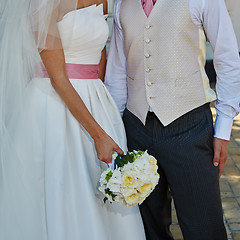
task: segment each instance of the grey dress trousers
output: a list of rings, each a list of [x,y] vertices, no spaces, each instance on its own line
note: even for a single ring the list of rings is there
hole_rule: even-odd
[[[175,204],[178,220],[185,240],[226,240],[227,236],[223,221],[223,216],[220,195],[218,173],[218,168],[213,166],[213,125],[212,116],[208,103],[184,115],[165,127],[162,124],[153,112],[148,112],[145,126],[134,114],[125,108],[123,119],[125,125],[129,150],[146,150],[157,159],[160,176],[160,181],[153,192],[144,202],[140,207],[146,234],[148,240],[172,240],[173,238],[169,230],[171,222],[171,194]]]

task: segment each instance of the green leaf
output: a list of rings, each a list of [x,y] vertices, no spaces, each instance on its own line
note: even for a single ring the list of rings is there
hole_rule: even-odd
[[[115,197],[118,196],[112,193],[111,195],[113,200],[114,201],[115,201]]]
[[[110,195],[111,195],[112,192],[111,192],[109,188],[105,189],[105,194]]]
[[[130,163],[134,162],[134,153],[127,152],[127,154],[125,155],[120,155],[119,153],[115,160],[115,168],[118,167],[122,167],[130,162]]]
[[[126,152],[128,153],[124,155],[118,154],[118,155],[115,160],[115,164],[114,166],[115,168],[118,167],[120,168],[129,163],[133,163],[137,158],[142,156],[145,152],[143,151],[137,150],[139,151],[133,152]]]
[[[106,195],[110,195],[112,197],[113,201],[114,201],[114,200],[117,195],[116,194],[112,194],[114,193],[108,188],[106,190],[105,188],[105,193]]]
[[[113,172],[109,171],[106,176],[105,178],[108,183],[113,174]]]

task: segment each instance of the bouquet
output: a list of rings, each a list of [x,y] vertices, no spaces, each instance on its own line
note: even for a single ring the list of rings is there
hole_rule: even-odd
[[[101,174],[99,190],[105,195],[104,202],[108,201],[112,203],[114,201],[123,204],[127,206],[133,206],[142,203],[146,198],[153,190],[158,183],[159,179],[159,175],[157,172],[157,160],[152,156],[147,153],[147,151],[132,151],[134,152],[129,152],[125,155],[113,154],[113,162],[111,166],[105,171]]]

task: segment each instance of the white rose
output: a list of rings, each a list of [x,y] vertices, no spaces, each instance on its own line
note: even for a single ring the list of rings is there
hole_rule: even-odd
[[[101,185],[102,186],[98,186],[100,187],[98,188],[100,192],[101,190],[102,194],[103,192],[105,196],[105,186]]]
[[[151,182],[153,176],[154,175],[148,172],[150,171],[142,171],[138,176],[139,181],[144,182],[142,183],[147,183]]]
[[[121,188],[121,192],[124,198],[125,198],[135,193],[137,193],[137,190],[133,188]]]
[[[107,188],[108,188],[113,192],[120,192],[121,179],[121,172],[117,169],[113,171],[113,175],[112,176],[107,183]]]
[[[139,206],[150,194],[151,193],[147,194],[143,194],[139,195]]]
[[[146,152],[144,152],[144,154],[137,158],[143,161],[144,160],[148,159],[150,155]]]
[[[135,163],[135,168],[139,169],[141,171],[145,170],[149,170],[150,166],[148,159],[144,158],[140,158],[136,160]]]
[[[137,171],[142,171],[143,170],[145,166],[144,162],[139,160],[138,158],[134,163],[134,169]]]
[[[149,159],[150,164],[155,165],[157,164],[157,162],[156,158],[151,155],[150,154]]]
[[[126,203],[125,202],[125,200],[119,195],[117,195],[114,200],[116,200],[114,201],[119,203],[122,204]]]
[[[153,186],[151,183],[144,183],[144,184],[138,187],[137,190],[142,194],[147,194],[151,192],[152,192]]]
[[[157,164],[157,160],[152,156],[150,156],[149,160],[150,166],[150,170],[154,172],[157,172],[158,168]]]
[[[120,170],[119,169],[115,169],[113,172],[113,174],[109,181],[111,181],[113,183],[121,184],[122,179],[121,181],[121,175],[122,175]]]
[[[127,172],[123,172],[122,175],[122,185],[123,187],[134,188],[138,185],[136,173],[133,171],[129,171]]]
[[[106,178],[105,180],[105,176],[101,176],[101,177],[99,181],[101,185],[103,185],[107,183]]]
[[[107,183],[107,188],[108,188],[113,192],[118,193],[116,192],[120,192],[120,187],[121,185],[117,183],[114,183],[110,181]]]
[[[125,165],[124,165],[121,170],[123,172],[131,171],[134,170],[134,163],[129,163]]]
[[[139,200],[139,195],[137,193],[133,193],[133,194],[125,198],[126,204],[128,206],[134,206],[138,204]]]
[[[100,178],[99,182],[103,185],[108,183],[107,182],[106,177],[109,172],[114,172],[112,170],[108,168],[108,169],[103,172],[100,177]]]

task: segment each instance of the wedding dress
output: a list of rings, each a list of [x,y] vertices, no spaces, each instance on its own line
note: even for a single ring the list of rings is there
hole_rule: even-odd
[[[9,127],[14,144],[10,147],[15,150],[17,154],[2,165],[0,189],[1,187],[0,216],[0,240],[7,240],[121,240],[138,240],[145,239],[143,224],[137,207],[127,207],[116,204],[103,204],[103,196],[98,190],[98,182],[102,171],[107,165],[97,159],[93,141],[89,135],[73,116],[51,85],[49,77],[33,78],[27,86],[24,108],[18,115],[18,121],[9,123]],[[67,13],[58,24],[61,39],[64,49],[64,41],[68,33],[68,27],[74,23],[70,47],[64,50],[66,63],[91,65],[98,64],[109,33],[108,27],[103,14],[103,4],[98,6],[94,5]],[[116,105],[100,79],[70,79],[71,83],[82,99],[90,112],[99,124],[116,142],[126,152],[126,142],[125,133],[120,114]],[[27,168],[22,176],[22,161]],[[23,187],[29,194],[20,194]],[[29,187],[23,186],[24,182],[29,184]]]

